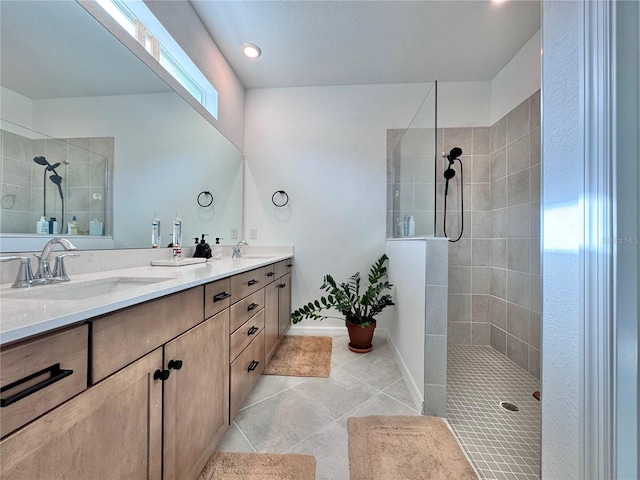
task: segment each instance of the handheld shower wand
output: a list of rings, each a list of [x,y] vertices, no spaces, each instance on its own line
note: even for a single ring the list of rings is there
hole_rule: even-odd
[[[443,174],[446,181],[445,183],[444,202],[444,208],[443,229],[445,236],[448,236],[446,230],[447,200],[449,185],[449,181],[455,177],[456,173],[453,167],[455,161],[457,160],[460,165],[460,180],[461,187],[460,191],[461,207],[461,228],[459,236],[454,240],[449,239],[450,242],[458,242],[462,236],[464,225],[463,181],[463,166],[459,157],[464,153],[460,147],[453,147],[449,153],[442,156],[448,160],[449,164]]]
[[[51,165],[44,156],[37,156],[32,160],[39,165],[45,166],[43,178],[43,216],[46,216],[46,180],[47,172],[53,172],[53,175],[50,176],[50,180],[57,186],[61,201],[61,232],[64,228],[64,198],[61,186],[62,178],[55,169],[61,165],[59,161]]]

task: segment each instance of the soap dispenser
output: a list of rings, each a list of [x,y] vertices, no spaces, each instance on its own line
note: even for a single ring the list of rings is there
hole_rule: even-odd
[[[213,259],[216,260],[222,259],[223,255],[223,246],[222,246],[219,241],[223,238],[219,237],[216,237],[216,241],[213,247]]]
[[[201,237],[200,243],[196,245],[195,252],[193,256],[207,259],[212,257],[212,253],[211,248],[208,243],[205,242],[205,238],[206,234],[202,234]],[[199,240],[195,237],[196,242]]]

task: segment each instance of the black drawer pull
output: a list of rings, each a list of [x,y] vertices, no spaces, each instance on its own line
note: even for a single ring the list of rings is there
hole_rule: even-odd
[[[275,273],[273,272],[267,272],[266,275],[267,277],[271,277],[275,275]]]
[[[154,377],[153,375],[154,380],[160,380],[165,381],[169,378],[170,374],[170,370],[156,370],[154,373]]]
[[[249,336],[255,334],[259,329],[258,327],[254,326],[253,326],[247,331],[247,335]]]
[[[259,304],[255,303],[252,303],[247,307],[248,311],[251,311],[259,307]]]
[[[286,266],[289,268],[293,267],[293,264],[287,264]]]
[[[214,303],[228,298],[232,296],[231,295],[230,293],[223,292],[213,296],[213,301]]]
[[[183,365],[183,361],[181,360],[170,360],[168,363],[168,369],[172,369],[179,370],[181,369]]]
[[[248,372],[250,372],[256,369],[260,362],[253,360],[252,360],[248,367]]]
[[[247,284],[248,286],[252,286],[259,283],[259,281],[255,279],[253,279],[247,282]]]
[[[276,287],[280,288],[282,288],[286,287],[286,284],[282,283],[284,284],[280,284]]]
[[[74,370],[68,370],[60,369],[60,364],[58,363],[10,384],[5,386],[0,389],[0,393],[14,388],[33,379],[50,372],[51,376],[40,382],[10,396],[9,397],[0,399],[0,407],[6,407],[64,378],[72,374]]]

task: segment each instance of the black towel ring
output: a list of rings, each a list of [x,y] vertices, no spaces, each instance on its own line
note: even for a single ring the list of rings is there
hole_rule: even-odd
[[[203,191],[198,195],[197,199],[197,203],[202,207],[208,207],[212,204],[214,199],[212,194],[208,191]],[[206,197],[209,197],[208,202],[207,204],[206,202]],[[202,198],[204,197],[205,199]]]
[[[288,204],[289,198],[289,197],[287,193],[283,190],[279,190],[274,193],[272,197],[272,203],[277,207],[283,207]],[[276,203],[275,196],[278,195],[284,196],[284,202],[282,203]]]

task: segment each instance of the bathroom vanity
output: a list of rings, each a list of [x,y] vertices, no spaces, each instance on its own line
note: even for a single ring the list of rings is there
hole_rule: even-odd
[[[0,354],[2,392],[0,458],[0,476],[5,478],[88,479],[126,478],[179,479],[196,478],[258,379],[271,355],[290,326],[291,255],[278,255],[262,258],[230,259],[176,268],[142,267],[116,271],[119,279],[139,278],[161,280],[140,283],[131,288],[74,301],[50,299],[34,287],[23,293],[2,289],[2,347]],[[66,285],[52,285],[50,289],[76,286],[79,291],[86,276],[79,276]],[[102,272],[85,279],[113,278],[114,272]]]

